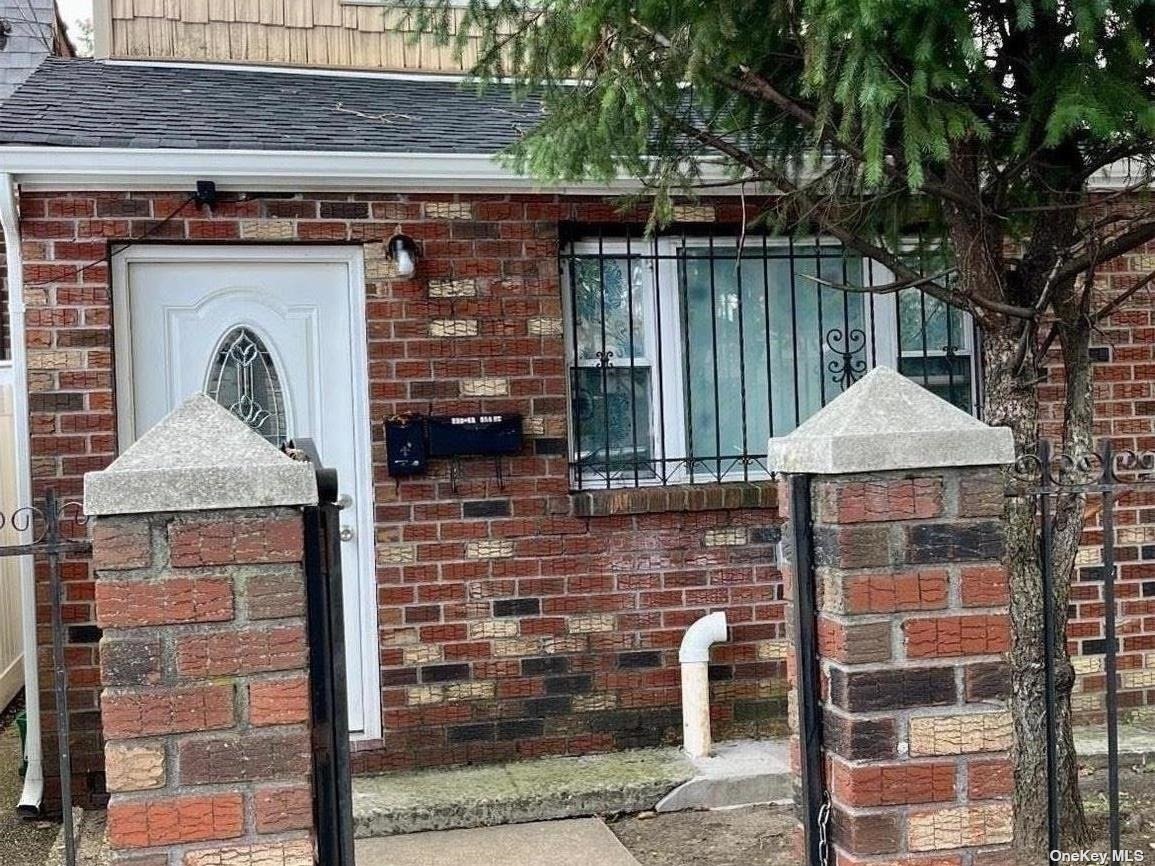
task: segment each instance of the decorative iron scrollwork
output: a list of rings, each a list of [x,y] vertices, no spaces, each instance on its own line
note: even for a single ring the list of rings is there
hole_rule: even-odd
[[[865,351],[867,337],[863,329],[853,329],[846,332],[836,327],[825,334],[825,342],[828,349],[837,356],[826,365],[831,375],[831,381],[846,390],[866,373],[868,367]]]
[[[1104,442],[1097,451],[1086,451],[1070,454],[1053,451],[1049,442],[1041,443],[1037,452],[1020,455],[1009,471],[1010,482],[1017,488],[1027,485],[1059,492],[1077,492],[1106,485],[1123,485],[1155,482],[1155,451],[1139,451],[1131,449],[1114,450],[1109,442]]]

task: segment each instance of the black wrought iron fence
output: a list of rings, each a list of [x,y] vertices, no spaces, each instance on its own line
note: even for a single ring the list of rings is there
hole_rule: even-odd
[[[770,437],[788,433],[877,365],[890,365],[966,411],[978,413],[977,333],[969,316],[916,288],[882,295],[869,290],[895,280],[885,269],[828,239],[741,234],[718,227],[646,238],[638,229],[617,228],[573,229],[561,254],[570,385],[571,483],[577,489],[767,478],[765,444]]]
[[[91,544],[87,537],[86,519],[80,502],[60,502],[55,492],[49,489],[41,505],[19,507],[10,512],[0,512],[0,528],[13,530],[26,538],[19,544],[0,546],[0,557],[15,556],[41,557],[47,561],[51,612],[51,645],[54,675],[53,687],[55,703],[63,829],[65,866],[76,866],[76,840],[73,823],[71,780],[71,736],[68,691],[68,673],[64,647],[65,629],[62,612],[64,594],[61,576],[61,560],[67,556],[88,556],[91,551]]]
[[[1049,846],[1054,852],[1063,851],[1065,822],[1072,816],[1064,815],[1063,776],[1072,769],[1061,761],[1061,747],[1068,727],[1079,724],[1078,780],[1085,801],[1103,805],[1090,823],[1091,840],[1075,840],[1104,859],[1093,862],[1134,862],[1133,839],[1123,836],[1127,797],[1121,781],[1120,693],[1124,669],[1143,662],[1144,636],[1134,634],[1134,625],[1142,625],[1142,617],[1130,616],[1121,628],[1120,604],[1138,593],[1134,574],[1121,582],[1119,525],[1147,513],[1145,509],[1155,495],[1155,453],[1116,449],[1105,439],[1095,452],[1074,455],[1058,453],[1049,441],[1041,442],[1036,453],[1022,456],[1012,471],[1007,495],[1026,498],[1034,504],[1039,534],[1040,588],[1043,600],[1043,660],[1045,713],[1039,720],[1040,739],[1045,741]],[[1080,567],[1100,584],[1101,620],[1094,654],[1087,657],[1101,661],[1103,713],[1089,719],[1072,712],[1070,700],[1060,692],[1060,680],[1069,680],[1067,659],[1060,649],[1071,645],[1066,581],[1057,569],[1055,542],[1061,509],[1081,511],[1089,522],[1080,547],[1095,563]],[[1142,828],[1142,799],[1129,803],[1135,825]],[[1142,764],[1147,758],[1146,752],[1129,755]],[[1132,640],[1123,642],[1129,632]]]

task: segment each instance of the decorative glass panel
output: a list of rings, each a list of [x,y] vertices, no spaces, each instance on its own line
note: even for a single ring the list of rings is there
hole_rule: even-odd
[[[259,336],[246,327],[238,326],[226,334],[214,355],[207,379],[206,393],[271,443],[280,447],[286,438],[286,419],[282,389],[273,359]]]
[[[577,461],[585,472],[612,477],[619,473],[638,473],[643,478],[651,475],[651,451],[652,433],[650,421],[651,390],[651,372],[648,368],[576,367],[573,421],[579,444]]]
[[[577,352],[580,361],[597,360],[620,366],[631,358],[644,359],[647,353],[645,342],[644,295],[641,261],[622,258],[580,258],[574,260],[573,270]]]

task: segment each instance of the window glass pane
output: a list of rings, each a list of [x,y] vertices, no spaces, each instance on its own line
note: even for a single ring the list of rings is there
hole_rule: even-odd
[[[580,360],[645,358],[647,354],[645,335],[645,313],[642,261],[624,258],[605,258],[600,261],[595,257],[579,257],[572,261],[573,300],[575,320],[577,353]]]
[[[734,251],[716,247],[711,261],[709,249],[684,249],[680,276],[683,309],[688,451],[693,457],[714,458],[695,462],[695,470],[724,475],[741,469],[741,455],[764,455],[767,438],[787,433],[867,372],[869,359],[864,296],[821,285],[814,277],[837,285],[862,285],[863,267],[859,257],[844,258],[839,247],[795,246],[793,260],[787,247],[776,245],[743,251],[740,262]]]
[[[918,289],[907,289],[899,293],[899,336],[900,350],[904,353],[928,353],[933,354],[947,352],[949,347],[956,352],[966,346],[964,329],[965,315],[963,311],[925,293]]]
[[[900,358],[899,369],[901,373],[964,411],[971,413],[974,409],[972,396],[972,360],[969,354],[932,355],[928,356],[917,354]]]
[[[238,326],[223,337],[213,358],[207,375],[206,393],[274,445],[280,447],[286,439],[286,420],[282,390],[272,357],[260,337],[248,328]]]
[[[611,367],[580,367],[573,370],[575,382],[573,412],[573,424],[578,446],[577,460],[584,474],[613,476],[626,473],[632,478],[636,466],[640,477],[652,476],[652,435],[650,414],[651,398],[651,371],[647,368]]]

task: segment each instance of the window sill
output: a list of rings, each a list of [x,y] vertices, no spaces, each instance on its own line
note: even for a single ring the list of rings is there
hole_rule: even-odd
[[[720,484],[608,489],[570,493],[572,514],[582,517],[595,517],[667,512],[688,512],[767,508],[777,508],[777,482],[768,480],[763,482],[733,482]]]

